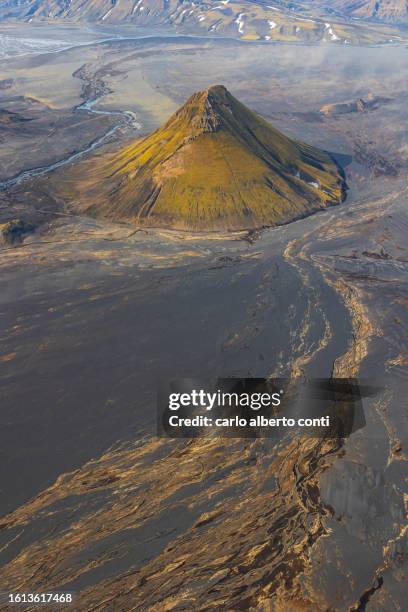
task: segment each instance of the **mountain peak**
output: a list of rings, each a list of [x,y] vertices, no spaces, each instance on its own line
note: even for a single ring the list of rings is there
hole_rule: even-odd
[[[91,214],[149,225],[155,225],[197,230],[220,229],[244,229],[285,223],[340,202],[344,197],[345,185],[341,171],[326,152],[288,138],[240,102],[223,85],[215,85],[191,95],[182,107],[172,115],[165,125],[143,139],[134,142],[121,150],[89,163],[90,172],[74,170],[72,177],[63,177],[70,201],[84,202],[83,208]]]
[[[181,108],[168,121],[167,125],[173,125],[179,122],[188,122],[190,131],[192,136],[202,133],[209,133],[218,131],[224,125],[223,116],[227,108],[231,113],[231,101],[233,98],[224,85],[214,85],[192,94]]]
[[[216,99],[224,98],[227,94],[231,95],[225,86],[221,84],[216,84],[194,94],[192,95],[201,95],[211,99],[211,98]]]

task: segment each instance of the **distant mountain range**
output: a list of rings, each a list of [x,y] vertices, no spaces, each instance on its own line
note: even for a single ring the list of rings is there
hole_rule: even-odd
[[[218,85],[192,95],[184,105],[160,128],[150,135],[112,153],[107,153],[85,161],[60,175],[53,175],[52,185],[63,199],[85,214],[150,226],[161,226],[193,230],[239,229],[256,228],[289,222],[341,202],[344,197],[346,188],[342,173],[331,157],[325,152],[287,137],[241,103],[222,86]]]
[[[235,35],[241,38],[256,39],[288,39],[315,40],[319,33],[328,40],[337,41],[345,38],[341,32],[336,33],[328,18],[381,20],[396,23],[408,23],[408,0],[300,0],[296,2],[280,0],[196,0],[192,2],[185,0],[3,0],[0,4],[0,19],[64,19],[103,23],[131,23],[143,25],[153,25],[164,24]]]
[[[408,0],[333,0],[330,2],[322,2],[322,6],[326,6],[331,7],[340,11],[344,14],[355,18],[380,20],[389,22],[400,23],[407,23],[408,19]]]

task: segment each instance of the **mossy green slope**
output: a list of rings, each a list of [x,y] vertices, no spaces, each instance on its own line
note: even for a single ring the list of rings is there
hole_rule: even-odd
[[[344,193],[344,181],[337,166],[327,153],[288,138],[238,101],[222,86],[213,86],[206,90],[192,95],[185,105],[174,114],[164,126],[145,138],[132,144],[109,158],[102,158],[91,167],[91,177],[80,183],[80,199],[89,201],[88,213],[153,226],[164,226],[195,230],[252,228],[285,223],[341,201]]]

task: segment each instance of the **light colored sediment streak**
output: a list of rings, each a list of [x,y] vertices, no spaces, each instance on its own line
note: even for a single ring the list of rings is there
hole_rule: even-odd
[[[323,524],[323,517],[330,512],[319,499],[318,474],[328,465],[334,449],[331,441],[305,440],[291,442],[276,452],[267,441],[192,441],[180,443],[155,440],[133,450],[109,454],[73,473],[61,477],[54,486],[7,518],[1,528],[28,528],[32,520],[50,521],[55,526],[45,538],[26,547],[2,572],[3,585],[17,584],[51,589],[71,582],[130,554],[136,564],[125,573],[100,581],[97,588],[85,588],[76,600],[77,610],[91,610],[101,605],[124,606],[131,599],[136,609],[169,609],[175,605],[198,606],[202,609],[208,603],[235,608],[242,599],[243,588],[248,606],[259,606],[267,602],[303,599],[300,575],[307,566],[309,551],[314,542],[328,533]],[[92,500],[99,495],[105,502],[95,511]],[[158,545],[160,551],[149,560],[149,549]],[[154,453],[167,451],[163,459],[154,459]],[[271,480],[277,483],[269,490],[267,483]],[[69,517],[62,530],[63,515]]]
[[[363,360],[368,354],[369,341],[372,336],[379,333],[376,329],[374,325],[370,320],[368,310],[360,298],[358,290],[347,285],[342,279],[339,279],[332,285],[343,298],[346,306],[350,313],[353,325],[353,338],[347,352],[336,360],[334,366],[333,375],[339,377],[356,377],[359,372],[360,365]]]
[[[328,317],[321,302],[317,287],[314,287],[314,283],[311,275],[311,269],[313,266],[309,260],[303,244],[296,240],[292,240],[288,244],[283,253],[284,258],[297,272],[305,290],[307,295],[311,294],[307,301],[303,316],[302,325],[300,329],[294,330],[293,347],[292,351],[294,357],[291,366],[291,376],[296,377],[303,376],[306,367],[320,351],[327,347],[333,336],[332,328]],[[324,330],[323,334],[312,339],[311,328],[312,322],[316,316],[318,312],[323,322]]]

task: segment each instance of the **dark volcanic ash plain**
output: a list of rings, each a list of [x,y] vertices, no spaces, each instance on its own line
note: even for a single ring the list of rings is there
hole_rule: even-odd
[[[0,77],[14,84],[0,91],[2,109],[14,95],[38,98],[47,108],[30,121],[30,129],[50,129],[38,152],[39,166],[57,161],[90,144],[96,134],[84,132],[69,152],[64,137],[51,156],[47,145],[50,135],[83,112],[83,122],[98,122],[102,133],[123,120],[108,147],[158,126],[193,92],[219,81],[285,133],[336,154],[345,171],[350,193],[343,204],[286,226],[253,233],[192,234],[110,223],[78,216],[43,194],[46,175],[22,181],[1,192],[1,224],[17,218],[35,226],[1,246],[0,261],[4,287],[1,296],[1,380],[3,396],[0,571],[3,590],[73,590],[78,610],[127,608],[130,601],[135,609],[277,609],[393,610],[403,606],[405,547],[404,471],[406,463],[407,429],[404,402],[407,391],[407,230],[406,49],[303,47],[250,45],[158,39],[154,41],[110,43],[6,62]],[[363,403],[367,425],[346,440],[286,439],[278,444],[270,440],[171,441],[155,437],[155,398],[157,377],[164,376],[360,376],[381,380],[384,391]],[[89,94],[77,72],[86,63],[86,79],[102,80],[105,88],[96,109],[134,112],[141,128],[116,115],[97,115],[76,110]],[[390,100],[374,109],[329,116],[319,112],[324,105],[366,98],[370,94]],[[59,74],[59,89],[37,83],[46,68]],[[2,168],[2,181],[35,166],[26,167]],[[35,132],[19,132],[16,141],[33,138],[39,142]],[[56,112],[62,123],[52,124]]]

